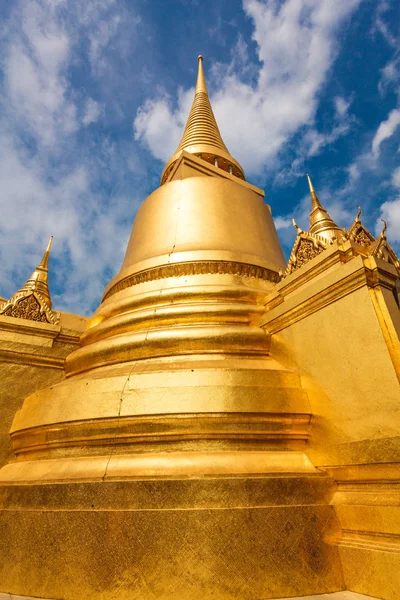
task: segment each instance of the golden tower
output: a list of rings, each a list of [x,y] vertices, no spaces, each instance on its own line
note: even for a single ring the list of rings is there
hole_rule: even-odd
[[[287,268],[263,191],[247,182],[241,165],[231,156],[220,135],[209,100],[201,56],[194,100],[181,142],[163,171],[160,187],[145,200],[137,214],[121,270],[105,289],[103,300],[80,339],[80,347],[67,356],[64,381],[29,395],[15,416],[11,431],[14,456],[0,473],[0,591],[68,600],[93,599],[263,599],[332,592],[346,588],[376,595],[376,586],[391,599],[398,555],[372,557],[370,548],[352,543],[366,522],[375,538],[396,539],[392,484],[395,476],[396,427],[392,416],[399,399],[399,312],[395,293],[400,268],[385,236],[366,245],[354,241],[360,222],[347,232],[336,225],[320,203],[309,179],[312,203],[310,232],[300,230]],[[355,577],[343,563],[361,566],[367,564],[370,573],[391,569],[391,583]],[[387,486],[378,501],[365,508],[363,483]],[[387,412],[372,423],[367,416],[379,388]],[[340,488],[356,480],[362,490]]]

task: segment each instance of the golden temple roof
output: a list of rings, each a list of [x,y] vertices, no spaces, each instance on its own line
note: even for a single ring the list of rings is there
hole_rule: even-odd
[[[322,205],[319,200],[312,183],[310,176],[307,173],[307,176],[312,204],[312,208],[310,214],[310,233],[323,237],[330,241],[335,238],[338,239],[342,238],[345,231],[341,228],[337,226],[330,216],[328,212]]]
[[[245,179],[244,172],[241,166],[230,154],[221,136],[209,99],[203,68],[203,58],[200,54],[198,58],[198,73],[194,99],[182,138],[173,156],[166,165],[163,172],[161,183],[165,182],[169,174],[172,170],[180,154],[184,150],[191,153],[240,178]]]

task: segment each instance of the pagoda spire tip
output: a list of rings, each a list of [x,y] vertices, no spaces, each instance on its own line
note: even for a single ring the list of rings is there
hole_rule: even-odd
[[[208,94],[205,78],[203,67],[203,56],[199,54],[198,59],[198,74],[197,78],[195,94],[201,93],[202,92]]]
[[[50,236],[50,238],[46,249],[41,261],[40,262],[37,268],[38,269],[43,269],[48,270],[48,264],[50,253],[51,248],[53,240],[53,236]]]

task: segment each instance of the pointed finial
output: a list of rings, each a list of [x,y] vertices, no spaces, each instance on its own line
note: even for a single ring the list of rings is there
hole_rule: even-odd
[[[360,219],[362,212],[361,207],[357,205],[358,212],[357,213],[356,220],[359,221],[360,221]]]
[[[381,235],[383,238],[387,229],[387,224],[386,220],[381,218],[381,220],[384,224],[382,231],[380,235]]]
[[[38,266],[37,269],[43,269],[48,270],[48,264],[53,238],[51,235],[45,252],[43,256],[41,261]]]
[[[245,179],[244,172],[241,166],[230,154],[222,138],[209,100],[203,65],[203,55],[198,55],[198,72],[194,99],[182,138],[173,156],[166,164],[161,179],[161,184],[165,183],[173,169],[182,151],[186,151],[239,178]]]
[[[322,208],[322,206],[319,201],[318,197],[316,193],[309,174],[307,174],[308,183],[312,202],[312,211],[316,209],[317,208]]]
[[[294,218],[292,218],[292,223],[293,225],[299,233],[302,232],[301,228],[299,227]]]
[[[195,94],[201,93],[202,92],[206,94],[208,93],[206,84],[205,79],[203,67],[203,56],[199,54],[198,59],[198,73],[196,85]]]
[[[30,277],[25,284],[19,291],[22,292],[39,292],[43,297],[50,309],[52,304],[48,284],[48,265],[51,246],[52,244],[53,236],[51,236],[43,256],[40,262]]]

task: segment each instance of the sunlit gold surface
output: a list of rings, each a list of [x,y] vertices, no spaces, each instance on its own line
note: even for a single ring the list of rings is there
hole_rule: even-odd
[[[400,395],[399,383],[400,379],[400,315],[395,294],[398,275],[395,265],[360,254],[360,246],[351,242],[333,244],[277,285],[267,301],[263,325],[271,334],[271,354],[287,367],[302,373],[303,388],[307,391],[313,416],[310,437],[306,452],[314,464],[326,470],[339,485],[332,501],[343,531],[337,541],[341,556],[346,587],[357,592],[395,600],[400,589],[399,498],[400,421],[399,417]]]
[[[227,153],[210,107],[200,59],[195,100],[180,147],[163,172],[162,186],[147,198],[137,214],[121,271],[106,287],[103,300],[80,339],[80,347],[67,356],[64,380],[42,390],[34,389],[16,415],[10,432],[15,456],[0,472],[0,557],[0,591],[65,599],[234,599],[253,600],[324,593],[347,589],[395,600],[399,569],[398,492],[400,378],[399,311],[395,293],[399,274],[396,259],[385,239],[363,241],[358,220],[348,233],[338,227],[321,206],[310,181],[313,206],[310,232],[297,232],[303,242],[311,242],[315,252],[300,251],[300,240],[283,280],[285,263],[268,205],[261,190],[245,181],[238,164]],[[43,324],[38,354],[43,361],[53,333],[49,324]],[[23,335],[18,329],[5,335]],[[203,153],[194,146],[204,144]]]

